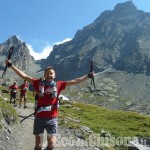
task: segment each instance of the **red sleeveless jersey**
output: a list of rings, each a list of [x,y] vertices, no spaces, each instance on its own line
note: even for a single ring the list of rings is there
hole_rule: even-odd
[[[55,106],[57,106],[58,102],[58,98],[57,97],[55,98],[51,98],[53,97],[49,94],[46,93],[51,90],[49,89],[51,88],[53,88],[47,85],[45,85],[44,88],[44,95],[42,97],[38,98],[37,106],[40,107],[52,105],[52,110],[50,111],[42,111],[38,113],[36,113],[36,116],[39,117],[43,117],[47,118],[56,117],[58,116],[58,108]],[[57,94],[59,95],[61,91],[65,89],[66,85],[66,81],[57,81],[56,84],[57,90]],[[41,80],[39,79],[35,79],[31,80],[33,81],[33,86],[38,93],[39,89],[39,88]],[[55,107],[53,107],[54,105]]]

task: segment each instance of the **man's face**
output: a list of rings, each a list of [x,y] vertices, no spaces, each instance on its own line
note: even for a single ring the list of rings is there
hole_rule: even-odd
[[[48,82],[50,82],[55,79],[55,71],[51,69],[47,70],[44,74],[45,80]]]

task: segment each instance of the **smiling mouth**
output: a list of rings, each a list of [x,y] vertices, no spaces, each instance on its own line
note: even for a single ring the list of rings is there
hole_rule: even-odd
[[[52,80],[54,78],[50,77],[47,77],[48,80]]]

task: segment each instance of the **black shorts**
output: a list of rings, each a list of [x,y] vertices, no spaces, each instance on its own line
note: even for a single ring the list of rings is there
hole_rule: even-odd
[[[43,118],[35,117],[34,122],[33,134],[36,135],[44,134],[44,129],[46,129],[48,135],[53,136],[51,135],[56,135],[58,127],[58,119],[57,117],[51,118]]]
[[[20,97],[22,97],[26,98],[26,93],[20,93]]]
[[[16,98],[16,93],[11,93],[11,98]]]

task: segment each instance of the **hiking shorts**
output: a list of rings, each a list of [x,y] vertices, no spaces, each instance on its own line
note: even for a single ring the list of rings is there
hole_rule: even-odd
[[[25,97],[26,99],[26,93],[20,93],[20,97]]]
[[[36,135],[44,134],[44,129],[46,129],[47,133],[47,134],[53,136],[51,135],[56,135],[58,127],[58,119],[57,117],[51,118],[45,118],[35,117],[34,121],[33,134]]]
[[[16,93],[11,93],[11,94],[10,98],[13,99],[11,98],[16,98]]]

